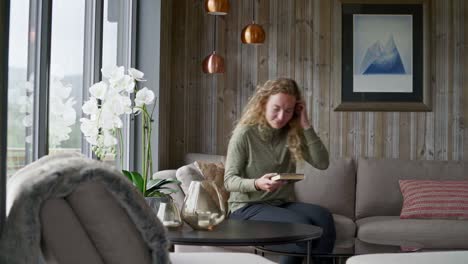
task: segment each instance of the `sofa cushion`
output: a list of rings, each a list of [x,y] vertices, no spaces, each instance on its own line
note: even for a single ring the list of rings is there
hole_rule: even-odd
[[[468,219],[468,181],[441,181],[419,180],[400,180],[399,182],[401,191],[403,195],[403,207],[400,216],[401,219],[418,218],[447,219]]]
[[[334,224],[335,222],[336,235],[337,235],[335,243],[335,252],[337,248],[342,249],[348,249],[348,248],[352,249],[354,245],[354,242],[356,230],[356,226],[354,221],[348,217],[336,214],[333,214]]]
[[[403,201],[398,182],[401,179],[447,180],[468,180],[468,163],[464,163],[453,161],[424,161],[420,160],[372,159],[367,159],[361,158],[358,162],[356,189],[356,219],[372,216],[399,216],[402,206]]]
[[[227,209],[227,202],[229,198],[230,193],[225,189],[224,184],[224,174],[225,170],[224,165],[223,163],[218,163],[202,161],[197,161],[196,160],[195,165],[203,175],[204,179],[213,181],[220,192],[221,196],[226,207]]]
[[[176,170],[176,177],[181,183],[180,187],[181,187],[184,193],[187,194],[191,182],[195,180],[196,181],[200,181],[204,180],[204,178],[200,171],[195,165],[194,163],[190,163],[190,164],[183,166]]]
[[[305,179],[295,184],[296,197],[298,201],[320,205],[328,209],[333,213],[343,215],[354,220],[355,196],[355,167],[352,159],[338,159],[330,161],[330,165],[327,170],[319,170],[306,163],[305,162],[304,169]]]
[[[219,155],[208,154],[198,153],[187,153],[185,156],[184,160],[185,164],[189,164],[194,162],[197,161],[216,162],[220,162],[224,163],[225,159],[225,156]]]
[[[376,216],[361,219],[356,222],[358,229],[357,236],[360,240],[368,243],[399,246],[416,245],[421,245],[422,248],[428,249],[432,248],[439,249],[464,249],[468,248],[466,237],[468,237],[468,221],[464,220],[428,219],[400,219],[399,216]]]

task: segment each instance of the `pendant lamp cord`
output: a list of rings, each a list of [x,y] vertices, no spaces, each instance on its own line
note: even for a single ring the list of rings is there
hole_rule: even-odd
[[[214,31],[213,46],[213,50],[216,51],[216,38],[217,22],[217,17],[215,14],[214,19]]]
[[[255,2],[256,0],[251,1],[253,2],[252,12],[253,22],[255,22]]]

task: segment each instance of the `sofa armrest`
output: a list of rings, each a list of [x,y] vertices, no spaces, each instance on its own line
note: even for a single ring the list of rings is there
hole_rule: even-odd
[[[168,187],[176,190],[178,191],[172,194],[171,195],[171,196],[179,207],[180,210],[185,197],[185,195],[183,191],[180,187],[179,185],[173,184],[169,184]],[[165,170],[159,171],[153,174],[152,179],[177,179],[176,176],[176,170],[172,169],[170,170]]]
[[[161,179],[176,178],[176,171],[175,169],[171,169],[169,170],[165,170],[159,171],[153,174],[152,179]]]

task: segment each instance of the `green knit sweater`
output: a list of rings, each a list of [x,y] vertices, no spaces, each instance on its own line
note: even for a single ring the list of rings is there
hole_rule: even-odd
[[[291,160],[291,155],[287,147],[287,130],[268,128],[260,133],[259,126],[242,126],[235,130],[229,142],[228,150],[225,167],[224,184],[226,189],[230,192],[229,205],[229,211],[232,212],[244,206],[249,203],[261,202],[276,205],[292,200],[294,196],[294,183],[289,183],[273,192],[257,191],[254,184],[254,180],[268,173],[289,173],[297,171],[295,162]],[[304,131],[304,137],[301,139],[303,143],[303,157],[306,162],[319,169],[326,169],[329,164],[329,156],[327,151],[321,140],[316,134],[312,127]]]

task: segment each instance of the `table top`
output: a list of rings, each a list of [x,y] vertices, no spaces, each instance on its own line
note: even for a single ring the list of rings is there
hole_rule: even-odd
[[[322,233],[322,229],[316,226],[303,224],[277,222],[245,220],[239,220],[227,219],[210,231],[193,230],[189,225],[185,224],[183,228],[175,231],[169,230],[167,236],[171,243],[181,245],[196,245],[219,246],[249,246],[270,245],[306,241],[316,239],[320,237]]]

